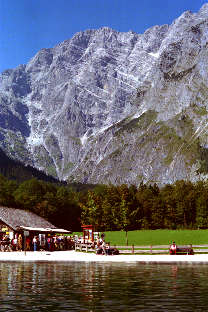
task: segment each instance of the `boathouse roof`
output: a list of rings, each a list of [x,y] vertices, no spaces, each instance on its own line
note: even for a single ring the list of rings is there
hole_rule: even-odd
[[[20,228],[30,227],[31,228],[39,228],[52,229],[56,229],[56,227],[52,224],[43,218],[31,212],[25,210],[12,208],[4,207],[0,206],[0,220],[8,226],[15,231],[19,229]]]

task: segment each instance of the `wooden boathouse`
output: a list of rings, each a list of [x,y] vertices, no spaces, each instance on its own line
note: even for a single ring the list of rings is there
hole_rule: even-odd
[[[56,227],[52,224],[43,218],[31,212],[20,209],[10,208],[0,206],[0,239],[7,235],[10,239],[14,239],[15,234],[22,234],[26,236],[33,235],[44,234],[56,235],[57,233],[62,234],[72,233],[64,229],[60,229]]]

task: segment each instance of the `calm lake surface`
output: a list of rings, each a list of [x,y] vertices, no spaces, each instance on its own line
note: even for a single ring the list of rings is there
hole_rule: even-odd
[[[208,307],[208,265],[193,265],[189,264],[183,265],[177,265],[126,263],[89,263],[73,262],[71,263],[0,263],[0,277],[1,281],[0,296],[0,311],[69,311],[162,311],[207,311]]]

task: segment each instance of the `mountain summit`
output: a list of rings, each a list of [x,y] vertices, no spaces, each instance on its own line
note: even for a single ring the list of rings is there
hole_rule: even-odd
[[[93,183],[136,184],[143,182],[171,183],[178,179],[195,180],[208,177],[208,140],[207,136],[208,104],[208,4],[205,4],[198,13],[185,12],[170,25],[155,26],[149,29],[143,34],[137,34],[133,32],[121,33],[106,27],[96,30],[88,30],[75,34],[73,38],[65,41],[50,49],[43,49],[36,54],[27,65],[21,65],[15,69],[6,70],[0,76],[0,146],[8,155],[64,180]]]

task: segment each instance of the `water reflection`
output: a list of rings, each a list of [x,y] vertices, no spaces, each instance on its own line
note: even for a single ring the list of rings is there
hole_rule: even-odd
[[[91,263],[83,263],[75,262],[73,263],[0,263],[0,276],[1,286],[0,291],[1,311],[203,311],[207,309],[208,302],[207,295],[208,271],[208,266],[204,265],[157,265],[143,264]]]

